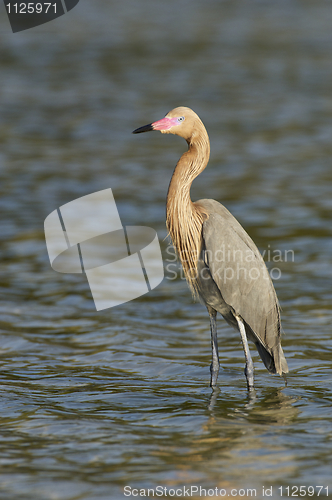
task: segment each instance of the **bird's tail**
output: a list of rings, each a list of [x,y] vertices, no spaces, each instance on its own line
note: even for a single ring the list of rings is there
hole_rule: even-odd
[[[256,341],[255,344],[258,352],[265,366],[270,373],[277,373],[281,375],[288,372],[288,366],[280,343],[272,349],[272,353],[268,352],[266,348],[258,341]]]

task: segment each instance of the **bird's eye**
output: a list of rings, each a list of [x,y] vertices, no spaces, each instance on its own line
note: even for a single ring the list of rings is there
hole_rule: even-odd
[[[184,118],[186,117],[182,116],[178,118],[178,122],[182,122],[186,119]]]

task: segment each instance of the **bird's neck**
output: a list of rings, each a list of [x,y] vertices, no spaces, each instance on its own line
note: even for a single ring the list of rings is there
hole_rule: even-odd
[[[209,139],[206,131],[203,125],[203,129],[188,144],[188,151],[182,155],[176,166],[170,183],[167,197],[166,214],[166,224],[170,234],[173,243],[178,253],[188,282],[193,292],[197,291],[196,281],[197,271],[197,262],[199,254],[201,250],[202,232],[202,226],[204,221],[208,216],[204,209],[197,204],[191,201],[190,192],[191,185],[193,181],[206,167],[209,159],[210,149]]]

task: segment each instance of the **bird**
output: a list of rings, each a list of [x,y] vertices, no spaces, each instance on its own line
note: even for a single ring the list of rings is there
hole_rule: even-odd
[[[173,134],[185,139],[189,149],[183,153],[176,165],[169,185],[166,204],[166,226],[184,271],[187,282],[194,296],[199,298],[206,307],[210,318],[212,361],[210,367],[210,388],[216,389],[220,364],[219,357],[216,316],[218,312],[233,327],[240,333],[245,359],[244,371],[248,391],[254,391],[254,367],[249,348],[248,340],[253,342],[267,370],[285,377],[288,367],[281,345],[281,323],[279,302],[271,279],[261,254],[253,241],[235,217],[220,203],[212,199],[203,199],[193,202],[190,196],[190,189],[193,181],[207,166],[210,155],[210,142],[205,126],[197,114],[189,107],[176,107],[159,120],[138,128],[132,132],[137,134],[149,131],[159,131],[164,134]]]

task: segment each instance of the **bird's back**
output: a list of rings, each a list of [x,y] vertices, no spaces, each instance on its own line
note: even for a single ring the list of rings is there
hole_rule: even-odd
[[[209,216],[203,223],[202,234],[202,252],[198,263],[199,283],[200,295],[203,301],[221,313],[229,324],[236,326],[235,314],[239,316],[244,320],[248,337],[254,341],[261,357],[269,371],[281,373],[289,371],[280,343],[280,317],[278,300],[268,271],[261,255],[255,244],[240,224],[224,206],[214,200],[198,200],[194,205],[202,207],[208,212]]]

